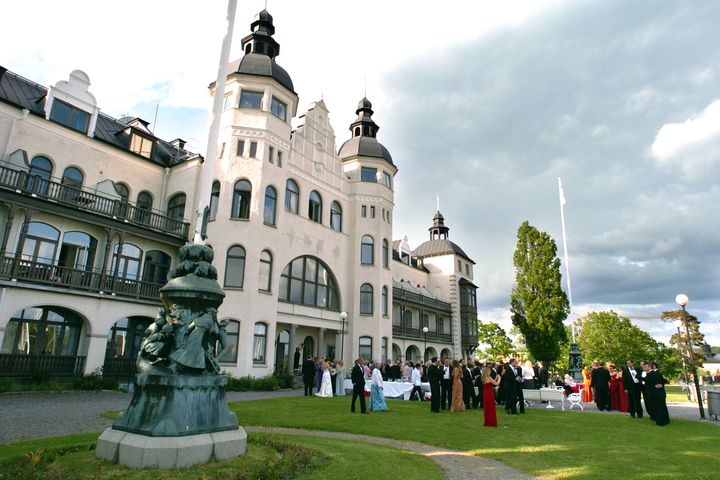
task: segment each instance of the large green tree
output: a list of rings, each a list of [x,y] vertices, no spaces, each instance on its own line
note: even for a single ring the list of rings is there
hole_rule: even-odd
[[[690,342],[693,347],[700,347],[696,349],[693,348],[693,358],[697,367],[701,367],[703,363],[704,357],[702,353],[702,348],[704,341],[704,336],[699,330],[699,320],[694,316],[681,310],[663,311],[660,316],[660,320],[673,322],[679,320],[686,322],[690,333]],[[670,345],[678,351],[681,359],[685,361],[688,366],[691,364],[687,346],[687,335],[685,327],[685,322],[680,328],[680,334],[676,333],[670,337]]]
[[[517,235],[517,246],[513,257],[516,274],[515,283],[512,290],[511,301],[512,322],[524,336],[528,350],[534,359],[545,361],[546,365],[557,360],[560,354],[560,344],[566,340],[567,334],[563,322],[569,313],[569,304],[566,296],[561,287],[560,261],[557,257],[557,247],[551,236],[545,232],[540,232],[526,221],[520,225]]]
[[[492,322],[488,323],[478,322],[478,335],[480,344],[485,344],[486,347],[478,352],[479,356],[491,359],[495,359],[504,358],[514,353],[513,343],[503,328],[499,324]]]
[[[641,360],[651,361],[656,359],[658,355],[658,344],[649,334],[631,323],[627,317],[622,317],[613,311],[590,312],[584,321],[578,337],[578,344],[582,353],[584,363],[588,364],[596,359],[603,361],[611,361],[619,367],[624,366],[627,360],[633,360],[637,362]]]

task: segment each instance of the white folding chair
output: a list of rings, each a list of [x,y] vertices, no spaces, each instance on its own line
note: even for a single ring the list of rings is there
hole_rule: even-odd
[[[571,393],[567,398],[570,404],[569,410],[571,410],[574,406],[578,406],[581,410],[581,411],[585,411],[581,401],[582,397],[581,397],[580,393]]]

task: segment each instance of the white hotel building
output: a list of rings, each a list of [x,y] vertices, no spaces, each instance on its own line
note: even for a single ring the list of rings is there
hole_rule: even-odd
[[[406,241],[392,240],[394,180],[398,170],[389,151],[378,142],[371,102],[361,99],[348,138],[338,149],[325,102],[314,102],[292,130],[299,99],[289,74],[274,61],[279,52],[271,16],[263,10],[251,25],[251,33],[242,39],[244,57],[229,65],[207,232],[226,297],[218,316],[230,320],[228,330],[236,345],[223,359],[224,368],[234,375],[260,376],[294,369],[297,353],[337,358],[416,359],[427,356],[465,357],[477,344],[476,286],[472,283],[474,262],[450,239],[441,213],[435,213],[428,240],[412,251]],[[126,379],[132,374],[142,332],[161,306],[157,294],[177,256],[177,248],[191,239],[191,223],[203,157],[186,150],[183,140],[164,141],[154,136],[145,121],[135,118],[114,119],[102,113],[90,89],[90,80],[81,70],[72,72],[69,79],[46,88],[0,67],[0,377],[26,377],[36,374],[67,378],[102,368],[105,375]]]

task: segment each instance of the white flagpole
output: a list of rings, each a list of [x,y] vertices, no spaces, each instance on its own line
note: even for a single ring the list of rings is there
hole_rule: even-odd
[[[570,269],[569,264],[567,242],[564,212],[564,207],[566,203],[561,181],[561,177],[558,177],[559,198],[560,202],[561,223],[562,229],[566,275],[566,280],[570,310],[572,314],[572,304],[573,306],[571,287]],[[572,342],[575,343],[575,328],[571,327],[572,335]]]
[[[227,17],[226,15],[227,27],[223,40],[215,85],[215,91],[211,116],[211,124],[208,136],[207,151],[203,165],[201,166],[199,191],[196,201],[197,208],[195,222],[194,243],[199,244],[204,243],[201,237],[201,232],[203,224],[203,216],[205,208],[209,206],[212,182],[215,175],[215,166],[217,155],[218,137],[224,97],[227,72],[226,71],[228,65],[236,12],[237,0],[228,0]]]

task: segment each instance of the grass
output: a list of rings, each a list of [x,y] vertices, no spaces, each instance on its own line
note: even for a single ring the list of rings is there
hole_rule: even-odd
[[[609,478],[698,479],[717,478],[720,465],[717,448],[720,431],[717,426],[674,419],[669,426],[658,427],[646,419],[633,419],[626,415],[587,412],[532,409],[525,415],[509,416],[499,409],[498,416],[500,427],[496,429],[482,428],[482,410],[473,410],[460,414],[444,412],[438,415],[431,414],[427,403],[392,401],[389,405],[391,412],[362,415],[349,413],[349,397],[327,399],[297,397],[279,399],[237,402],[230,405],[243,425],[275,426],[356,433],[418,442],[465,451],[495,459],[533,475],[556,479],[605,479]],[[627,463],[626,458],[643,459]]]
[[[314,480],[337,478],[348,480],[367,478],[370,472],[391,466],[394,476],[401,478],[421,478],[429,480],[438,480],[443,478],[438,466],[428,458],[392,448],[343,440],[287,435],[276,435],[251,433],[249,437],[248,452],[245,456],[225,462],[207,464],[180,470],[138,470],[97,460],[94,456],[94,444],[98,434],[88,434],[58,437],[4,445],[0,452],[0,479],[24,480],[28,479],[57,480],[217,480],[221,479],[268,480],[283,478]]]
[[[687,394],[683,391],[681,386],[666,386],[665,388],[667,395],[666,402],[687,402],[688,400]]]

